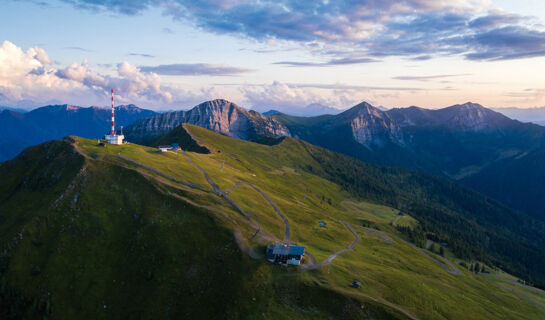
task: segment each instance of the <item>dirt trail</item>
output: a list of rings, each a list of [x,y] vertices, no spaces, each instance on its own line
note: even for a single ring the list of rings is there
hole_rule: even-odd
[[[447,272],[454,275],[461,275],[461,272],[452,262],[445,258],[436,255],[432,256],[432,254],[427,252],[425,251],[427,250],[422,249],[411,243],[396,236],[392,235],[395,239],[404,243],[410,246],[414,249],[416,250],[436,263]],[[442,260],[443,262],[439,261],[438,259]]]
[[[522,294],[516,290],[512,289],[500,284],[498,284],[498,286],[507,291],[512,293],[517,296],[517,297],[530,303],[537,307],[542,309],[545,310],[545,305],[542,304],[538,302],[534,299],[528,296]]]
[[[212,180],[205,170],[195,163],[193,161],[185,152],[186,151],[181,150],[181,153],[187,158],[190,163],[191,164],[195,167],[202,173],[204,177],[211,186],[212,187],[214,192],[218,193],[221,192],[221,191],[218,186]]]
[[[265,200],[267,200],[273,209],[277,214],[283,220],[285,228],[284,237],[284,242],[287,243],[290,241],[290,229],[289,222],[285,216],[276,205],[268,195],[252,184],[247,182],[238,182],[232,187],[222,192],[226,194],[238,187],[245,185],[249,186],[262,195]]]
[[[368,234],[377,238],[381,241],[389,243],[391,243],[394,241],[384,233],[378,230],[371,228],[351,225],[362,231]]]
[[[130,158],[124,156],[119,153],[118,152],[117,156],[122,159],[126,161],[130,162],[138,166],[142,167],[155,173],[165,178],[173,181],[187,186],[193,188],[205,191],[205,188],[204,188],[200,185],[192,183],[189,182],[181,179],[178,179],[163,172],[157,169]]]
[[[325,261],[316,264],[310,265],[305,265],[300,268],[302,272],[321,268],[322,267],[331,263],[337,256],[345,253],[354,248],[354,247],[357,243],[359,240],[359,236],[353,230],[348,223],[344,221],[340,221],[354,236],[355,238],[353,242],[349,245],[346,248],[334,253],[328,257]]]
[[[449,273],[455,275],[461,275],[461,272],[452,262],[445,258],[438,256],[432,256],[432,254],[427,252],[423,249],[419,248],[413,244],[398,237],[393,235],[390,236],[397,238],[396,240],[407,244],[428,258],[436,263],[442,268]],[[353,226],[360,230],[375,237],[384,242],[392,243],[393,241],[390,237],[383,232],[372,228],[361,227],[359,226]]]
[[[399,221],[402,216],[399,216],[399,215],[392,221],[392,225],[395,226],[396,226],[398,221]]]

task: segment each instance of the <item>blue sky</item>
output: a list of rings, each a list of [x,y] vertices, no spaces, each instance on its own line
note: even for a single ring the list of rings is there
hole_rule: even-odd
[[[0,105],[37,105],[54,102],[82,105],[107,105],[108,87],[116,88],[119,103],[133,103],[153,109],[184,109],[208,99],[227,98],[245,107],[265,110],[271,108],[287,110],[317,103],[340,109],[347,108],[363,100],[388,107],[418,106],[436,108],[471,101],[492,107],[531,107],[545,105],[545,72],[540,72],[545,66],[545,1],[533,0],[426,0],[298,1],[210,0],[206,1],[160,0],[108,0],[18,1],[6,0],[0,10]]]

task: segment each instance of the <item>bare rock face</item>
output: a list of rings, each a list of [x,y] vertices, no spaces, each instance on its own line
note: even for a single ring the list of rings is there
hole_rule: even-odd
[[[388,115],[388,114],[376,108],[365,102],[364,102],[338,115],[344,120],[343,122],[348,123],[350,126],[354,140],[370,149],[374,147],[382,147],[389,142],[399,143],[403,143],[403,138],[400,129]]]
[[[125,134],[131,140],[137,142],[157,137],[166,133],[183,123],[188,123],[206,128],[225,135],[241,139],[248,140],[260,135],[264,135],[276,137],[286,136],[290,136],[289,130],[277,121],[253,111],[247,111],[233,103],[223,99],[218,99],[202,103],[188,111],[178,111],[159,114],[141,120],[126,128]]]

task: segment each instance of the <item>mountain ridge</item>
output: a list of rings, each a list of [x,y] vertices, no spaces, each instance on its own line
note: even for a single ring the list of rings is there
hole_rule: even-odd
[[[137,142],[156,138],[168,132],[183,123],[189,123],[210,129],[216,132],[241,139],[248,140],[264,135],[273,137],[290,136],[290,134],[286,127],[269,117],[264,116],[258,112],[252,110],[248,111],[237,105],[229,101],[222,99],[216,99],[204,102],[186,111],[177,111],[158,114],[152,116],[138,121],[126,128],[125,132],[128,139]]]
[[[68,135],[77,135],[89,138],[100,138],[110,131],[111,123],[111,115],[110,108],[93,106],[83,107],[65,104],[40,107],[24,113],[4,110],[0,112],[0,161],[11,159],[26,147],[49,140],[61,138]],[[116,120],[117,130],[121,126],[125,126],[141,118],[155,114],[153,110],[141,109],[133,104],[116,106]]]
[[[454,179],[507,203],[532,215],[545,220],[545,199],[545,190],[541,193],[543,197],[529,199],[530,206],[521,202],[521,196],[514,200],[511,192],[497,192],[502,189],[508,190],[512,188],[507,179],[488,173],[488,178],[497,179],[497,190],[493,192],[477,182],[480,172],[489,166],[499,161],[515,161],[517,157],[537,148],[545,144],[545,128],[537,125],[518,121],[478,104],[469,102],[440,109],[426,109],[417,107],[397,108],[382,111],[366,102],[363,102],[338,115],[318,117],[296,117],[280,114],[270,116],[287,125],[293,136],[323,147],[352,156],[364,161],[378,164],[404,167],[444,176]],[[512,179],[517,180],[519,175],[513,174]],[[511,165],[509,172],[516,172]]]
[[[19,317],[92,318],[248,318],[329,319],[333,317],[351,319],[481,319],[486,316],[499,319],[544,318],[538,304],[545,295],[537,289],[514,284],[516,279],[493,267],[499,263],[525,275],[534,274],[539,284],[544,275],[539,265],[544,237],[539,228],[544,225],[448,180],[404,169],[376,166],[288,137],[275,146],[261,145],[222,135],[187,123],[182,128],[211,153],[167,152],[133,144],[99,146],[95,140],[72,137],[28,148],[15,159],[1,164],[0,199],[0,250],[0,298],[0,315],[6,310]],[[271,266],[264,258],[265,246],[283,237],[285,223],[290,225],[292,243],[304,244],[307,254],[302,268]],[[435,242],[447,241],[443,256],[424,246],[426,239]],[[471,272],[466,264],[484,263],[488,273]],[[536,298],[537,306],[519,298],[518,294]],[[272,202],[286,217],[282,221],[273,209]],[[356,280],[362,283],[360,288],[349,287]],[[455,251],[462,259],[451,256]]]

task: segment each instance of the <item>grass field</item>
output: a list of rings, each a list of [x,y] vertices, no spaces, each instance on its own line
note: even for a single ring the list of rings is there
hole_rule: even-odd
[[[67,188],[59,208],[19,223],[25,235],[12,256],[8,281],[30,297],[44,295],[43,287],[53,293],[51,304],[56,318],[93,317],[115,318],[148,316],[157,318],[184,317],[204,318],[225,315],[230,318],[274,319],[278,318],[311,319],[343,318],[406,319],[545,319],[545,292],[517,283],[515,278],[501,272],[476,275],[460,267],[461,275],[448,274],[441,266],[396,237],[403,237],[394,226],[416,226],[419,221],[408,215],[400,216],[398,209],[358,200],[337,185],[316,175],[297,169],[303,164],[319,166],[298,140],[288,139],[277,145],[269,146],[229,138],[198,127],[185,126],[195,139],[210,150],[211,154],[187,153],[194,163],[202,168],[222,191],[230,189],[228,194],[252,219],[247,219],[230,204],[224,196],[213,191],[201,172],[181,153],[169,152],[161,153],[152,148],[132,144],[98,147],[95,140],[75,138],[74,146],[86,157],[87,175],[74,189]],[[263,257],[265,245],[283,239],[285,224],[266,199],[251,186],[236,183],[251,183],[268,195],[289,221],[290,241],[302,245],[320,263],[355,240],[353,234],[340,221],[349,222],[360,238],[354,248],[320,269],[301,273],[298,268],[274,266],[257,257],[251,258],[249,253],[254,252]],[[394,241],[388,242],[357,226],[367,226],[389,234]],[[363,283],[359,289],[348,287],[355,279]],[[46,215],[50,217],[45,228],[40,223]],[[456,258],[447,250],[446,257],[457,263]],[[179,180],[203,187],[193,189]],[[130,300],[122,295],[131,291]],[[262,228],[256,236],[256,224]]]

